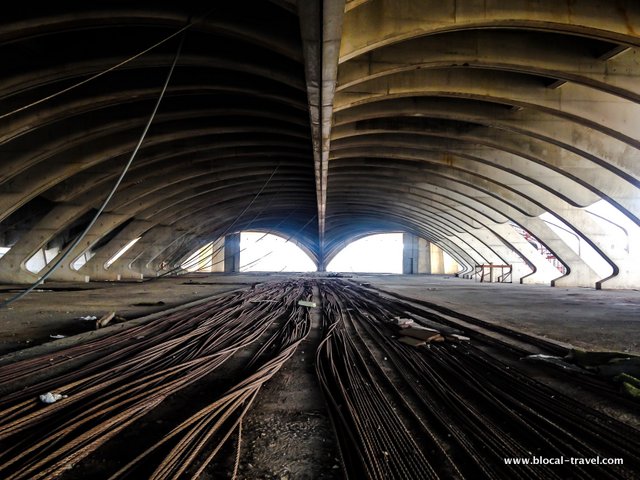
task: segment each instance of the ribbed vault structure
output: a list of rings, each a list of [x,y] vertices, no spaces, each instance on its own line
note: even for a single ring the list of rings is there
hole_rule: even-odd
[[[519,281],[625,289],[640,286],[637,232],[585,210],[603,199],[637,225],[640,217],[639,175],[640,171],[640,4],[634,1],[416,0],[257,0],[249,2],[220,2],[209,11],[198,2],[66,2],[34,10],[16,3],[5,8],[0,25],[0,54],[4,60],[0,80],[0,246],[9,249],[0,260],[0,281],[30,282],[38,277],[25,266],[38,251],[47,251],[53,261],[85,226],[116,180],[150,114],[180,41],[179,34],[98,78],[76,86],[184,29],[184,46],[164,100],[133,166],[102,217],[53,278],[106,280],[154,276],[175,266],[202,245],[241,230],[271,231],[300,244],[322,268],[348,243],[373,232],[404,231],[426,239],[448,252],[468,273],[478,264],[512,264]],[[611,273],[604,275],[577,252],[539,215],[551,213],[602,258]],[[562,276],[520,232],[524,229],[566,266]],[[140,239],[108,269],[104,265],[124,244]],[[611,231],[624,230],[624,244],[611,240]],[[88,260],[76,270],[70,267],[83,254]],[[31,104],[74,86],[68,91],[27,108]]]
[[[475,264],[495,263],[521,264],[528,282],[549,274],[548,266],[512,228],[513,222],[535,236],[568,267],[568,274],[556,284],[622,287],[639,284],[640,264],[633,261],[638,239],[632,231],[624,249],[610,239],[608,233],[619,227],[601,222],[584,208],[604,198],[637,224],[639,214],[638,167],[640,82],[638,60],[640,9],[637,2],[581,1],[467,1],[373,0],[347,2],[339,59],[328,176],[326,235],[332,246],[359,236],[362,230],[382,224],[427,238],[447,251],[469,269]],[[550,212],[593,247],[611,267],[612,277],[603,279],[538,216]]]
[[[0,114],[10,112],[100,73],[192,24],[184,33],[184,45],[166,95],[142,147],[120,189],[88,236],[53,278],[112,279],[127,272],[115,265],[107,272],[103,263],[132,239],[143,237],[117,264],[129,266],[134,276],[155,274],[163,266],[171,265],[198,247],[226,233],[252,228],[267,228],[286,236],[295,235],[317,256],[317,221],[309,119],[299,22],[295,9],[269,2],[218,2],[208,13],[201,2],[113,2],[94,7],[90,2],[66,2],[37,10],[16,3],[3,13],[0,37],[3,66],[0,88]],[[3,280],[29,280],[37,278],[25,269],[24,262],[40,248],[64,248],[85,223],[113,185],[149,117],[180,41],[179,35],[125,65],[64,94],[2,119],[0,208],[5,244],[12,249],[0,260]],[[75,273],[69,265],[89,248],[95,255]]]

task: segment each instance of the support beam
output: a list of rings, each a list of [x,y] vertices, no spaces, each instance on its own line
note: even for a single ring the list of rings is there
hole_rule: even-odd
[[[240,233],[233,233],[235,234],[226,235],[224,239],[224,273],[234,273],[240,271]]]
[[[413,234],[407,233],[403,233],[403,274],[427,274],[431,273],[430,242]]]
[[[298,2],[298,7],[303,45],[307,90],[310,113],[318,214],[319,254],[318,270],[323,272],[326,266],[324,259],[324,239],[326,208],[328,167],[333,110],[333,102],[336,86],[340,45],[342,33],[342,23],[345,7],[345,0],[310,0]]]
[[[225,272],[225,238],[220,238],[214,242],[213,241],[210,263],[211,266],[210,269],[211,272]]]

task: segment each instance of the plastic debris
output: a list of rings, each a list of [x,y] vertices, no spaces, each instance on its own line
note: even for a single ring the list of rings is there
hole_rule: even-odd
[[[39,397],[40,401],[46,404],[52,404],[60,400],[68,397],[67,395],[63,395],[58,393],[48,392],[45,394],[39,395]]]
[[[464,342],[468,342],[471,340],[470,337],[465,336],[457,334],[450,334],[445,337],[448,341],[449,340]]]
[[[396,317],[393,319],[393,323],[401,328],[405,328],[413,325],[414,321],[410,319],[401,317]]]
[[[98,318],[99,317],[95,316],[87,315],[89,316],[85,316],[79,317],[80,320],[87,321],[94,321],[98,319]]]
[[[316,307],[316,303],[314,302],[307,301],[303,300],[299,300],[298,303],[299,306],[302,306],[314,308]]]
[[[55,339],[61,339],[66,337],[65,335],[57,334],[53,335],[50,335],[50,338]]]

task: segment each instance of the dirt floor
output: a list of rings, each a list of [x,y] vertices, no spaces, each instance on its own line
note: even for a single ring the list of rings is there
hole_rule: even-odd
[[[246,433],[241,451],[238,479],[312,480],[317,479],[326,480],[342,478],[338,451],[321,392],[316,380],[314,357],[320,339],[319,314],[317,309],[313,311],[311,333],[275,378],[266,384],[243,426]],[[317,293],[314,300],[318,301]]]

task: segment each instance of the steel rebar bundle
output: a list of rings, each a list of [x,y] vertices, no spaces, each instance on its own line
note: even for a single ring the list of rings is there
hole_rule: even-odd
[[[326,327],[325,338],[318,351],[317,369],[339,440],[347,478],[477,478],[498,479],[625,478],[632,479],[640,469],[640,433],[631,427],[556,391],[486,353],[472,343],[460,342],[435,343],[415,348],[399,342],[390,319],[406,314],[408,304],[383,297],[348,282],[334,280],[321,284]],[[528,458],[533,457],[567,458],[567,465],[506,465],[504,458]],[[590,465],[568,464],[570,458],[598,458],[623,458],[624,465]],[[425,315],[432,326],[437,315]]]
[[[113,336],[57,352],[55,356],[44,356],[0,368],[0,388],[11,389],[11,384],[52,367],[63,368],[66,363],[84,356],[92,358],[81,367],[30,385],[5,396],[0,402],[0,477],[7,479],[35,479],[56,477],[163,402],[168,396],[192,384],[218,368],[236,352],[254,342],[276,322],[286,322],[277,339],[281,354],[258,368],[246,385],[239,384],[237,392],[215,403],[213,418],[221,413],[216,408],[236,407],[255,397],[256,389],[274,373],[293,351],[305,329],[304,314],[299,307],[293,307],[298,299],[308,294],[308,287],[298,281],[257,287],[252,291],[227,295],[190,309],[166,316],[148,324],[126,330]],[[51,405],[42,405],[37,395],[51,390],[65,397]],[[164,473],[161,464],[157,478],[179,478]]]

